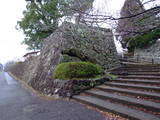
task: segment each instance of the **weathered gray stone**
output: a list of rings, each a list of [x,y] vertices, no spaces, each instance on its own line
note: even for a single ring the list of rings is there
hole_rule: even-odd
[[[72,57],[68,55],[60,55],[60,58],[59,63],[70,62],[74,61],[73,62],[77,61],[77,62],[82,60],[76,57]]]
[[[46,39],[44,41],[40,56],[39,57],[32,72],[31,76],[28,81],[29,84],[35,89],[47,94],[53,87],[53,92],[54,90],[54,86],[56,86],[51,78],[52,71],[53,71],[56,65],[62,62],[64,62],[64,58],[61,58],[68,56],[68,57],[66,62],[73,61],[88,61],[99,65],[105,70],[109,69],[118,65],[120,65],[118,59],[115,45],[113,39],[112,31],[111,30],[103,31],[96,28],[92,28],[87,26],[81,25],[73,25],[75,24],[64,22],[62,26]],[[70,51],[68,52],[63,52],[65,51]]]
[[[157,14],[159,14],[159,12],[154,10],[148,11],[150,12],[144,12],[146,11],[144,6],[141,1],[142,0],[125,0],[125,1],[120,13],[121,17],[126,18],[124,19],[120,19],[117,26],[117,32],[121,35],[122,39],[120,42],[122,43],[122,47],[125,48],[131,47],[130,46],[130,41],[129,39],[142,34],[142,33],[146,33],[147,31],[151,31],[153,29],[158,28],[159,24],[159,17],[158,19]],[[134,15],[138,15],[136,17]],[[130,17],[132,16],[134,16],[134,17]],[[142,13],[140,14],[138,13]]]

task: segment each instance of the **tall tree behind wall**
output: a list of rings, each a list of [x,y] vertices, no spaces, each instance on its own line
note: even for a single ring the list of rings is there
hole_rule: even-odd
[[[94,0],[50,0],[26,0],[27,2],[26,10],[23,13],[24,17],[19,21],[18,20],[17,25],[18,29],[22,29],[26,37],[25,38],[23,42],[24,44],[28,45],[28,49],[33,50],[39,49],[41,48],[41,44],[44,38],[48,37],[51,34],[58,28],[58,24],[62,17],[68,18],[71,17],[71,18],[76,15],[76,23],[79,24],[80,20],[81,18],[82,20],[83,13],[91,8],[92,8],[92,4]]]
[[[117,32],[122,36],[122,40],[120,41],[122,44],[123,48],[125,48],[129,46],[130,42],[130,38],[132,38],[138,35],[140,35],[152,30],[153,29],[157,26],[158,26],[159,21],[158,23],[157,19],[159,19],[155,16],[157,15],[159,11],[155,12],[155,11],[146,12],[146,11],[143,5],[140,0],[126,0],[120,14],[121,16],[121,18],[118,23]]]
[[[120,13],[121,17],[127,17],[129,18],[121,19],[119,20],[118,25],[117,32],[122,36],[122,40],[121,42],[124,49],[127,45],[128,41],[125,40],[129,37],[130,37],[134,36],[136,31],[139,30],[140,26],[136,26],[137,21],[142,18],[139,16],[133,18],[132,16],[131,18],[129,17],[137,14],[145,11],[145,10],[140,0],[126,0],[122,8]]]
[[[23,30],[23,32],[25,35],[26,36],[23,42],[24,44],[28,45],[28,48],[31,49],[39,49],[41,48],[41,44],[42,40],[50,35],[53,31],[57,29],[58,25],[58,20],[61,15],[58,10],[57,6],[58,4],[58,0],[52,0],[48,2],[45,1],[41,2],[34,2],[32,1],[27,3],[26,10],[24,11],[23,12],[24,17],[19,21],[17,23],[18,27]]]
[[[75,23],[78,24],[79,24],[82,19],[83,19],[83,15],[87,12],[90,12],[88,11],[92,10],[93,4],[94,0],[65,0],[67,1],[65,5],[64,3],[64,7],[61,7],[65,9],[63,11],[65,15],[69,17],[70,15],[71,17],[75,16]]]

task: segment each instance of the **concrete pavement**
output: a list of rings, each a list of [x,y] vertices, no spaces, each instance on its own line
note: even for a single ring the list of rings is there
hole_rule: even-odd
[[[99,113],[95,111],[91,110],[87,108],[83,105],[75,102],[71,102],[62,100],[43,100],[33,95],[22,87],[13,79],[6,73],[2,71],[0,73],[0,120],[105,120],[105,118]]]

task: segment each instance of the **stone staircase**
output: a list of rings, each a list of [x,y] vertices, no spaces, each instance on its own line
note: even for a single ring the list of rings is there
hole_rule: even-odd
[[[132,120],[160,120],[160,65],[124,65],[126,66],[110,71],[113,73],[119,76],[118,77],[118,78],[106,82],[102,85],[98,86],[79,95],[73,96],[73,100],[74,99],[85,104],[87,104],[98,108],[104,111],[113,113]]]

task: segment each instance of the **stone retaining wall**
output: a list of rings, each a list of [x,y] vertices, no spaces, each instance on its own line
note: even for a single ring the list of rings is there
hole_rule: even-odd
[[[147,62],[152,63],[152,62],[156,64],[160,64],[160,41],[158,40],[155,44],[151,46],[144,49],[139,49],[141,48],[135,49],[134,54],[134,58],[138,61],[143,62]]]
[[[83,25],[76,25],[71,23],[65,22],[52,34],[47,38],[44,40],[42,49],[38,58],[35,63],[33,69],[31,65],[32,70],[31,70],[28,78],[29,78],[27,82],[35,89],[41,92],[41,93],[48,94],[53,93],[53,89],[57,87],[56,84],[52,83],[55,81],[51,78],[52,72],[56,66],[60,63],[64,62],[77,61],[85,61],[97,64],[103,68],[105,70],[118,66],[120,66],[120,62],[119,62],[117,53],[116,48],[114,43],[112,31],[109,29],[100,29]]]

